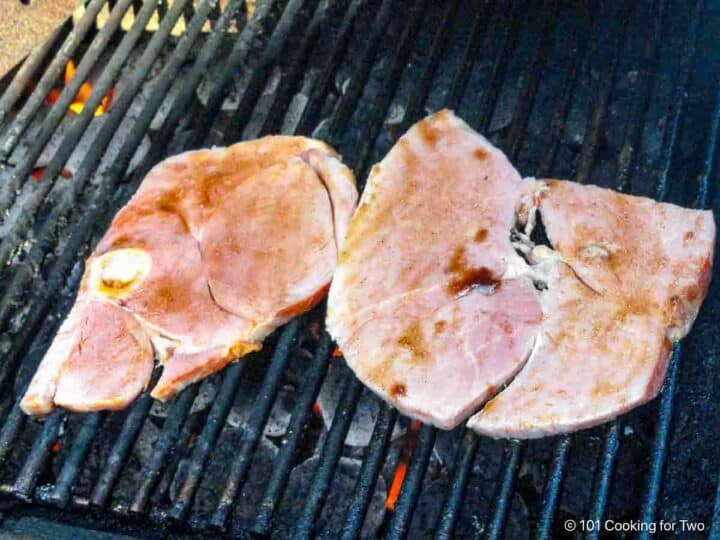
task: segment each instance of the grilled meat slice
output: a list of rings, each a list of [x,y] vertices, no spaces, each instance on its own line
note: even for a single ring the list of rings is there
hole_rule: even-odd
[[[442,111],[417,123],[401,138],[381,163],[373,168],[359,206],[351,222],[329,294],[327,325],[352,369],[365,384],[404,413],[446,429],[458,424],[522,366],[532,347],[541,316],[540,304],[523,259],[514,251],[510,238],[523,181],[504,155],[449,111]]]
[[[539,337],[528,363],[508,386],[467,423],[476,432],[495,437],[529,438],[576,430],[602,423],[652,399],[661,391],[673,342],[686,335],[708,290],[715,238],[715,226],[711,212],[691,210],[576,183],[551,180],[535,183],[540,212],[553,252],[539,245],[530,255],[539,263],[533,269],[548,282],[541,296],[544,317]]]
[[[470,419],[469,427],[489,436],[526,438],[576,430],[606,421],[656,396],[663,382],[672,343],[687,334],[708,288],[716,228],[711,214],[565,181],[521,179],[504,155],[447,110],[417,122],[372,171],[358,209],[352,220],[329,295],[327,325],[353,370],[366,385],[406,414],[446,429],[454,427],[491,397],[485,408]],[[530,236],[540,214],[551,246],[535,246]]]
[[[86,264],[86,270],[77,301],[31,383],[21,405],[29,414],[46,414],[57,404],[76,410],[116,409],[126,406],[150,381],[153,349],[164,365],[163,372],[151,395],[165,401],[187,385],[213,373],[240,356],[260,349],[264,337],[296,314],[309,309],[325,295],[336,262],[338,247],[357,198],[354,177],[326,144],[306,138],[278,136],[242,143],[226,148],[189,152],[168,159],[150,171],[136,194],[120,212]]]

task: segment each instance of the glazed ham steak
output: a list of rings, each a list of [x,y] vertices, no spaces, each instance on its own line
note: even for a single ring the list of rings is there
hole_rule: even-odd
[[[217,149],[188,152],[163,161],[147,175],[136,194],[118,214],[86,264],[78,298],[42,362],[20,405],[28,414],[46,414],[56,406],[81,411],[125,408],[149,383],[156,355],[163,362],[163,372],[151,395],[165,401],[186,386],[222,369],[228,362],[261,348],[264,337],[295,315],[312,307],[325,295],[335,267],[338,251],[358,198],[354,177],[331,148],[319,141],[300,137],[274,136]]]
[[[555,251],[536,245],[530,253],[536,275],[548,288],[540,293],[545,318],[528,364],[508,386],[468,422],[476,432],[496,437],[537,437],[597,425],[648,401],[660,393],[673,343],[687,334],[708,288],[715,240],[715,227],[712,212],[692,210],[575,183],[551,180],[535,184],[534,191],[547,236]]]
[[[404,413],[448,430],[484,406],[467,424],[477,432],[494,437],[528,438],[575,430],[601,423],[653,398],[662,386],[673,342],[687,334],[708,289],[716,230],[711,212],[696,211],[567,181],[522,179],[503,154],[447,110],[416,123],[371,173],[340,258],[329,296],[327,324],[350,366],[364,383]],[[551,246],[533,244],[530,237],[540,214]]]
[[[356,213],[351,222],[329,295],[327,325],[352,369],[365,384],[404,413],[443,428],[452,428],[472,413],[523,366],[533,345],[542,319],[540,302],[524,261],[510,241],[522,179],[504,155],[450,112],[443,111],[416,124],[402,137],[381,163],[373,168]]]

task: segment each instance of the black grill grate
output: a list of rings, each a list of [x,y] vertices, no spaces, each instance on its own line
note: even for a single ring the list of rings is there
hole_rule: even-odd
[[[94,24],[105,0],[89,0],[82,20],[67,24],[15,72],[0,98],[0,237],[3,286],[0,290],[0,389],[0,489],[8,527],[29,515],[152,537],[166,531],[303,538],[317,536],[359,538],[371,514],[381,512],[375,534],[390,537],[575,537],[564,530],[564,519],[697,520],[720,534],[719,456],[714,450],[720,404],[712,393],[720,376],[720,346],[712,318],[720,306],[716,279],[694,331],[674,352],[661,398],[605,426],[572,435],[531,442],[495,442],[459,429],[449,434],[424,426],[418,431],[395,510],[379,510],[373,503],[400,456],[393,432],[408,425],[393,409],[380,403],[369,444],[352,455],[360,462],[344,501],[333,498],[348,449],[346,439],[367,392],[354,377],[343,374],[340,400],[328,428],[317,427],[316,402],[330,371],[340,365],[328,336],[317,329],[321,308],[292,321],[272,338],[269,353],[254,355],[176,396],[156,426],[152,400],[145,393],[125,412],[79,415],[57,410],[41,423],[23,415],[16,403],[73,298],[82,270],[80,263],[117,210],[130,197],[147,171],[165,156],[189,149],[277,132],[320,136],[338,148],[363,184],[368,169],[415,120],[448,105],[500,146],[523,172],[572,178],[701,208],[718,208],[716,155],[720,107],[720,4],[699,0],[689,10],[683,2],[423,2],[380,0],[265,0],[246,21],[242,0],[115,1],[103,27]],[[304,365],[287,424],[251,515],[237,518],[237,509],[256,469],[267,426],[294,365]],[[314,455],[318,458],[289,529],[281,519],[300,462]],[[251,377],[258,378],[253,405],[229,454],[226,450],[235,401]],[[45,102],[70,58],[78,60],[76,75],[52,105]],[[79,116],[66,112],[84,81],[94,83],[90,101]],[[210,474],[223,470],[208,512],[198,511]],[[135,455],[151,423],[158,434],[139,464]],[[96,120],[94,110],[113,86],[118,90],[107,113]],[[59,178],[79,146],[83,151],[70,179]],[[132,28],[121,30],[123,16],[130,10],[136,15]],[[171,32],[181,16],[187,27],[179,39]],[[154,32],[144,26],[157,13],[160,20]],[[198,407],[207,391],[216,393],[209,405]],[[433,496],[434,515],[423,501]],[[37,182],[29,174],[44,165]],[[57,142],[48,160],[45,146]]]

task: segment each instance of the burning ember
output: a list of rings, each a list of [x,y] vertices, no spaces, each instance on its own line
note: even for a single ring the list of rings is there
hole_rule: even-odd
[[[421,426],[420,422],[416,420],[412,422],[410,431],[406,438],[399,461],[394,473],[393,478],[386,501],[385,506],[389,511],[394,511],[397,500],[401,491],[416,438],[416,435]]]
[[[92,92],[93,88],[91,83],[86,81],[81,86],[69,107],[69,110],[76,114],[80,114],[83,110]],[[95,110],[94,115],[97,116],[104,114],[109,108],[112,100],[113,90],[111,89],[102,99],[100,104]],[[64,85],[67,86],[72,79],[75,73],[75,63],[71,58],[66,65],[64,77]],[[53,89],[48,95],[46,99],[46,103],[53,104],[58,100],[61,93],[60,89]]]
[[[39,182],[41,179],[46,167],[38,167],[34,169],[31,175],[34,180]],[[66,168],[62,168],[60,172],[60,177],[68,179],[72,177],[72,173]]]
[[[322,418],[322,412],[320,406],[318,402],[314,402],[313,407],[313,412],[317,418],[323,419]]]

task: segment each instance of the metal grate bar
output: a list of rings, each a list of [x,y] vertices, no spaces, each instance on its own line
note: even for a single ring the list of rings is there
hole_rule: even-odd
[[[173,451],[181,431],[183,424],[191,409],[192,404],[198,392],[199,385],[191,385],[174,398],[169,410],[159,438],[154,447],[152,456],[143,468],[143,478],[130,508],[131,512],[140,513],[145,511],[149,499],[163,469],[166,464],[167,457]],[[94,493],[92,501],[96,499]]]
[[[160,129],[139,171],[134,175],[140,179],[154,163],[161,159],[168,142],[172,137],[174,131],[186,114],[186,112],[195,98],[195,93],[210,65],[215,59],[216,52],[221,42],[223,32],[231,21],[233,11],[237,13],[240,4],[235,0],[227,6],[212,35],[203,48],[190,74],[182,86],[172,109]],[[271,1],[260,4],[254,16],[242,30],[229,56],[219,81],[213,86],[206,107],[206,116],[213,117],[218,113],[236,75],[246,70],[246,59],[253,47],[253,43],[263,34],[267,32],[265,26],[274,7],[278,2]],[[204,126],[196,126],[195,131],[202,132],[194,137],[201,140],[206,132]],[[128,165],[132,156],[133,148],[128,146],[125,160]],[[191,149],[193,144],[187,143],[184,148]]]
[[[387,538],[391,540],[399,540],[406,536],[410,526],[416,504],[420,494],[423,480],[432,452],[436,436],[436,429],[429,425],[422,425],[413,449],[413,453],[394,512],[390,521]]]
[[[252,113],[262,94],[264,88],[270,78],[272,66],[280,60],[281,56],[289,56],[290,73],[282,79],[292,85],[298,79],[306,62],[306,57],[316,40],[322,24],[328,22],[330,8],[327,0],[323,0],[316,6],[311,20],[303,30],[303,38],[300,44],[290,50],[286,50],[287,42],[298,26],[298,22],[306,19],[305,11],[311,2],[291,2],[275,29],[257,65],[246,73],[246,77],[241,80],[242,91],[240,93],[238,106],[230,121],[226,123],[221,133],[210,132],[205,141],[205,145],[213,145],[219,143],[228,144],[236,141],[240,138],[254,138],[265,132],[263,126],[248,126]],[[273,91],[274,95],[273,101],[269,108],[269,120],[276,115],[277,109],[283,106],[286,101],[282,94],[288,89],[281,81],[279,88]],[[242,128],[248,129],[244,134]]]
[[[65,68],[67,63],[90,30],[94,27],[95,18],[104,5],[105,0],[92,0],[87,6],[85,15],[79,23],[73,27],[52,61],[37,84],[34,90],[7,130],[0,146],[0,161],[6,161],[15,145],[39,110],[45,99],[53,87],[56,81]]]
[[[663,475],[667,452],[668,440],[672,421],[675,392],[677,386],[681,351],[681,345],[676,343],[674,348],[665,383],[660,400],[658,419],[658,427],[653,444],[652,459],[648,481],[641,511],[641,522],[648,523],[654,521],[657,511],[658,502],[662,486]],[[715,161],[715,154],[717,149],[720,120],[720,84],[717,84],[713,116],[710,123],[708,136],[706,140],[701,168],[697,179],[698,193],[695,203],[695,208],[702,208],[706,207],[709,180]],[[648,539],[650,534],[646,531],[641,531],[639,538]]]
[[[312,414],[312,407],[327,371],[331,348],[331,339],[327,333],[323,333],[314,355],[314,359],[305,376],[305,384],[297,396],[294,410],[287,429],[287,434],[275,460],[273,472],[267,482],[267,487],[259,506],[257,515],[251,529],[253,533],[264,535],[268,534],[272,528],[274,514],[277,506],[282,497],[290,472],[298,445]]]
[[[95,37],[79,63],[71,80],[63,88],[58,98],[44,118],[39,131],[32,136],[32,141],[22,159],[16,166],[0,197],[4,206],[0,210],[5,211],[13,202],[14,198],[6,198],[10,192],[24,188],[23,184],[58,126],[68,113],[68,109],[96,63],[111,41],[125,13],[129,7],[131,0],[122,0],[111,13],[107,23]],[[34,197],[25,204],[20,204],[22,215],[26,218],[20,220],[10,236],[3,239],[0,255],[0,266],[5,265],[9,252],[21,238],[22,232],[27,231],[37,208],[42,198],[53,184],[46,180],[56,175],[43,175],[44,182],[40,185],[33,183],[27,185],[35,188]],[[119,70],[124,60],[137,43],[142,31],[142,27],[137,27],[125,35],[118,49],[104,71],[114,72],[113,77]],[[7,159],[20,140],[22,133],[18,133],[17,137],[8,137],[4,142],[3,151],[0,155],[0,160]],[[152,4],[148,1],[146,12],[147,20],[152,14]],[[99,94],[98,104],[107,91]],[[109,89],[112,81],[107,83]],[[95,106],[90,112],[94,114]],[[92,89],[97,92],[97,88]]]
[[[604,121],[612,91],[617,69],[625,41],[627,32],[630,4],[624,2],[618,10],[619,27],[616,32],[615,39],[615,44],[605,76],[600,82],[595,106],[591,115],[583,141],[583,145],[574,177],[575,181],[582,183],[586,182],[592,170],[597,153]]]
[[[643,120],[649,105],[650,91],[652,87],[655,73],[655,67],[657,60],[657,51],[659,44],[659,38],[662,34],[665,1],[659,3],[659,7],[650,16],[652,20],[652,25],[645,43],[645,53],[640,71],[641,78],[639,88],[635,93],[630,113],[624,129],[625,139],[618,159],[616,175],[617,179],[616,188],[619,192],[631,191],[631,180],[637,147],[640,143],[644,124]]]
[[[554,455],[548,479],[543,496],[543,501],[538,521],[536,532],[536,538],[547,539],[552,538],[552,527],[555,513],[561,490],[571,439],[569,435],[562,435],[559,438],[554,451]]]
[[[660,171],[660,175],[655,197],[662,201],[667,197],[668,183],[672,155],[674,151],[680,118],[685,104],[686,89],[689,79],[692,64],[696,56],[700,21],[703,16],[704,0],[697,0],[694,13],[679,62],[677,84],[674,89],[674,95],[672,109],[669,115],[671,119],[669,129],[666,128],[663,139],[663,150],[664,161]]]
[[[378,99],[367,122],[359,137],[359,147],[353,163],[348,164],[357,174],[359,188],[363,187],[366,174],[365,166],[383,119],[390,104],[394,93],[406,64],[406,59],[410,56],[412,40],[419,30],[426,4],[425,0],[413,3],[412,10],[408,17],[408,22],[397,42],[392,55],[392,65],[384,80],[384,86],[390,90],[381,94]]]
[[[267,64],[278,58],[282,52],[295,19],[308,2],[304,0],[290,0],[275,27],[262,53],[262,58],[258,66],[251,70],[242,70],[249,81],[241,91],[237,110],[233,116],[233,123],[246,123],[247,119],[267,77]],[[220,112],[224,98],[223,89],[229,89],[237,72],[231,72],[227,70],[217,87],[217,91],[209,97],[205,107],[206,112],[210,118],[216,118]],[[206,125],[199,125],[190,138],[189,147],[194,148],[202,145],[209,146],[223,143],[210,131],[214,122],[207,122]]]
[[[20,214],[15,224],[23,230],[28,230],[45,194],[55,185],[52,180],[56,178],[76,147],[94,117],[96,109],[116,81],[122,67],[135,47],[144,30],[145,25],[154,12],[154,3],[149,1],[144,4],[131,30],[125,35],[93,87],[92,92],[81,113],[64,136],[61,144],[46,167],[39,182],[33,182],[24,184],[31,192],[22,205],[17,205],[14,209]],[[132,75],[115,104],[119,113],[105,119],[103,127],[94,144],[99,159],[112,136],[101,137],[106,133],[114,133],[121,120],[121,114],[127,111],[133,99],[141,87],[146,76],[166,42],[175,23],[181,14],[183,4],[190,0],[176,0],[150,41],[136,65]],[[25,161],[13,177],[10,183],[23,181],[45,146],[46,140],[42,139],[35,144],[30,152],[30,159]],[[5,263],[22,236],[17,230],[10,230],[0,245],[0,266]],[[49,119],[49,131],[42,133],[48,139],[61,117],[53,124],[53,119]],[[218,0],[206,0],[205,7],[208,3]],[[64,110],[56,109],[62,114]]]
[[[56,439],[61,426],[65,418],[65,414],[60,410],[56,410],[48,416],[43,427],[42,433],[36,441],[21,470],[17,477],[13,488],[14,493],[17,497],[28,501],[30,500],[38,478],[50,452],[52,446]]]
[[[226,484],[215,511],[210,521],[211,525],[219,529],[224,530],[236,499],[246,479],[251,462],[258,443],[262,435],[269,416],[281,382],[283,374],[291,356],[290,350],[296,340],[300,325],[300,319],[296,318],[285,327],[274,350],[270,365],[264,379],[251,415],[244,430],[242,439],[235,458],[232,463],[228,472]]]
[[[112,183],[110,179],[93,190],[90,203],[84,212],[76,216],[81,222],[70,234],[67,244],[54,264],[43,287],[34,288],[28,303],[32,306],[24,321],[24,325],[15,337],[12,348],[6,356],[0,383],[7,379],[6,373],[16,362],[25,342],[28,338],[53,297],[53,292],[62,286],[65,273],[83,251],[82,246],[91,232],[106,213],[106,209],[112,199]],[[110,176],[113,180],[123,174],[152,119],[165,97],[167,90],[190,50],[197,28],[193,22],[171,58],[148,99],[146,104],[113,162]],[[76,195],[91,177],[102,156],[102,152],[90,152],[82,162],[74,179],[69,201],[51,199],[52,208],[27,257],[37,265],[51,248],[60,218],[73,204]],[[187,97],[184,102],[178,101],[178,108],[184,110],[216,50],[222,34],[217,30],[208,40],[191,72],[189,79],[182,89],[187,91],[178,97]],[[4,320],[12,304],[12,299],[19,296],[26,287],[30,276],[20,271],[14,272],[0,308],[0,320]],[[122,106],[121,96],[112,108],[96,140],[105,148],[126,111]],[[164,143],[171,137],[167,135],[158,139]],[[227,6],[237,8],[238,0]],[[171,114],[162,127],[168,126]],[[145,161],[147,169],[151,158]],[[224,20],[226,26],[229,22],[229,17]]]
[[[556,157],[558,148],[560,143],[574,93],[591,38],[597,31],[594,27],[594,14],[598,4],[594,2],[586,10],[586,16],[576,31],[575,39],[577,54],[573,55],[572,63],[561,86],[564,90],[557,102],[550,125],[550,132],[546,149],[542,154],[542,158],[538,168],[538,177],[545,177],[549,175]]]
[[[503,537],[504,530],[511,502],[510,499],[515,490],[515,484],[523,450],[523,445],[518,441],[514,440],[507,444],[503,466],[503,471],[496,499],[496,503],[490,523],[487,536],[488,540],[498,540]]]
[[[48,54],[56,45],[60,38],[66,39],[67,29],[67,25],[62,25],[55,30],[49,39],[39,46],[33,49],[13,78],[0,99],[0,126],[4,123],[8,115],[31,83],[32,80]]]
[[[605,509],[609,495],[615,460],[619,446],[619,438],[622,426],[620,421],[615,421],[610,426],[606,435],[602,461],[598,470],[596,484],[594,491],[592,509],[591,507],[590,518],[593,522],[600,523],[604,516]],[[589,540],[598,539],[600,532],[600,527],[595,527],[585,536]]]
[[[521,18],[519,14],[526,8],[526,1],[513,2],[511,10],[504,22],[500,26],[503,30],[503,34],[498,41],[499,45],[496,52],[487,85],[481,96],[479,105],[470,113],[468,120],[470,125],[477,126],[481,132],[487,132],[507,70],[510,59],[516,48],[519,35]]]
[[[207,460],[225,422],[240,381],[240,377],[246,364],[245,361],[231,364],[224,371],[222,386],[214,400],[212,407],[201,433],[195,443],[194,451],[189,463],[189,469],[184,482],[177,496],[176,502],[168,513],[169,517],[176,520],[181,520],[186,517],[193,499],[196,489],[200,482]]]
[[[518,155],[522,141],[524,140],[528,121],[543,71],[545,67],[550,48],[553,42],[553,26],[555,22],[558,9],[558,4],[556,0],[549,0],[544,3],[542,18],[544,22],[541,27],[538,23],[537,28],[541,28],[540,33],[540,42],[533,55],[529,69],[529,75],[520,77],[519,83],[520,89],[512,121],[507,134],[507,142],[504,146],[505,152],[514,158]]]
[[[335,469],[343,449],[343,444],[353,418],[358,402],[363,390],[363,385],[354,375],[350,374],[341,394],[343,397],[336,410],[332,425],[322,448],[310,488],[307,493],[304,506],[298,523],[293,533],[293,538],[310,538],[314,536],[315,523],[323,507],[329,491]]]
[[[479,444],[479,439],[472,431],[466,430],[455,454],[454,463],[454,468],[445,498],[435,537],[439,540],[448,540],[452,538],[458,515],[464,499],[466,486],[471,474],[471,470]]]
[[[320,111],[334,74],[341,61],[350,39],[358,11],[364,4],[364,0],[354,0],[347,12],[335,39],[337,46],[330,49],[328,57],[322,63],[326,67],[320,75],[312,79],[312,87],[302,94],[309,96],[305,106],[292,125],[286,119],[281,130],[282,133],[291,133],[309,135],[317,124]],[[366,55],[368,57],[372,60],[372,55]],[[388,0],[385,0],[385,4],[389,4]]]
[[[617,189],[621,191],[629,186],[629,180],[633,168],[635,149],[640,142],[643,120],[647,108],[646,104],[649,100],[649,95],[652,85],[658,45],[662,32],[662,21],[663,5],[653,16],[654,25],[649,30],[646,37],[641,78],[634,96],[632,108],[625,127],[624,140],[622,148],[618,158],[618,182]],[[552,526],[561,488],[568,455],[570,440],[569,436],[561,436],[558,440],[554,452],[554,458],[546,486],[540,513],[536,534],[538,538],[550,538],[552,533]],[[602,128],[602,121],[597,124],[598,131]]]
[[[131,410],[124,422],[119,435],[112,448],[90,498],[90,504],[97,506],[104,506],[108,499],[135,441],[141,430],[143,424],[152,404],[152,399],[147,392],[144,392],[133,405]]]
[[[658,200],[665,200],[667,196],[667,180],[675,147],[680,117],[684,106],[686,90],[692,63],[696,53],[699,23],[704,5],[703,0],[699,0],[696,4],[679,63],[677,81],[673,91],[673,102],[670,114],[670,123],[663,136],[662,154],[663,162],[660,171],[656,194]],[[611,484],[615,459],[619,446],[619,437],[623,422],[618,418],[611,425],[606,435],[604,451],[596,483],[591,519],[598,522],[603,518]],[[599,537],[599,529],[595,529],[587,534],[588,538],[592,540]]]
[[[320,8],[318,8],[304,30],[302,42],[292,50],[295,54],[287,60],[288,66],[287,72],[282,73],[280,82],[275,92],[275,98],[269,108],[259,130],[259,134],[268,134],[277,133],[282,119],[282,112],[289,104],[294,91],[308,68],[308,58],[318,42],[318,37],[323,35],[323,25],[329,26],[332,21],[342,12],[346,13],[346,24],[343,25],[348,35],[331,49],[334,59],[339,62],[344,51],[343,43],[347,43],[352,20],[347,21],[347,16],[354,17],[358,10],[360,0],[355,0],[348,6],[340,2],[336,3],[328,2],[324,0]],[[236,129],[230,129],[224,139],[229,141],[236,140],[232,135],[237,133]],[[335,64],[327,65],[326,73],[331,74],[334,70]],[[245,136],[254,136],[254,132],[246,129]],[[235,127],[240,125],[235,122],[229,127]],[[280,66],[275,66],[275,70],[281,71]],[[268,64],[268,74],[270,69]]]
[[[369,32],[367,45],[362,54],[364,60],[361,64],[359,72],[350,78],[350,82],[342,98],[335,105],[332,112],[327,137],[331,140],[337,140],[348,119],[352,113],[369,76],[372,65],[380,44],[382,35],[386,28],[393,12],[392,7],[392,0],[384,0]]]
[[[23,426],[27,417],[20,408],[20,402],[18,399],[14,405],[9,414],[4,420],[2,430],[0,433],[0,464],[4,464],[8,456],[13,448],[13,444],[20,430]]]
[[[398,414],[396,410],[383,403],[381,407],[365,457],[354,489],[345,514],[345,518],[342,530],[342,540],[355,540],[360,537],[362,527],[385,457],[392,435]]]
[[[457,10],[457,2],[450,1],[446,3],[440,19],[436,24],[436,31],[432,38],[427,55],[429,59],[415,90],[410,97],[406,106],[401,131],[405,132],[413,121],[419,116],[423,116],[425,103],[429,95],[433,79],[447,40],[450,34],[449,28],[452,16]],[[357,163],[364,163],[364,158],[361,147],[361,157]],[[361,144],[365,142],[361,138]],[[373,147],[370,143],[369,148]]]
[[[27,355],[30,368],[27,373],[23,375],[24,379],[18,380],[19,388],[23,389],[19,396],[24,395],[24,391],[30,380],[51,337],[55,332],[60,323],[57,317],[49,316],[44,322],[37,334]],[[18,434],[24,425],[27,417],[20,408],[20,398],[17,398],[7,418],[4,418],[2,429],[0,433],[0,465],[4,464],[6,459],[13,447],[14,442]],[[75,268],[61,294],[57,314],[66,312],[74,299],[72,292],[80,281],[80,275],[79,268]]]
[[[64,463],[54,488],[53,491],[48,493],[42,500],[60,507],[65,507],[69,500],[74,483],[80,470],[81,464],[87,454],[91,443],[97,431],[103,417],[101,413],[88,413],[84,417],[83,423],[78,433],[75,437],[69,455]]]
[[[170,524],[171,520],[168,511],[167,502],[170,498],[170,491],[173,481],[182,461],[191,458],[190,444],[196,439],[197,435],[208,416],[206,411],[194,415],[191,408],[182,419],[182,426],[179,434],[176,438],[172,451],[166,459],[158,481],[149,500],[150,518],[159,523]],[[211,380],[207,379],[198,384],[198,395],[202,392],[204,388],[213,387],[222,382],[218,380]]]
[[[662,394],[659,409],[659,417],[658,426],[651,453],[652,459],[648,481],[639,520],[643,523],[649,523],[653,521],[656,513],[658,500],[660,492],[667,448],[667,444],[672,416],[672,410],[677,382],[677,375],[679,371],[680,345],[675,344]],[[650,538],[641,532],[637,538]]]
[[[455,109],[459,107],[469,79],[474,59],[477,57],[477,52],[483,38],[486,34],[489,22],[498,3],[494,2],[491,8],[487,5],[478,7],[473,21],[468,40],[459,60],[459,69],[452,81],[447,95],[445,98],[445,106],[451,109]]]

